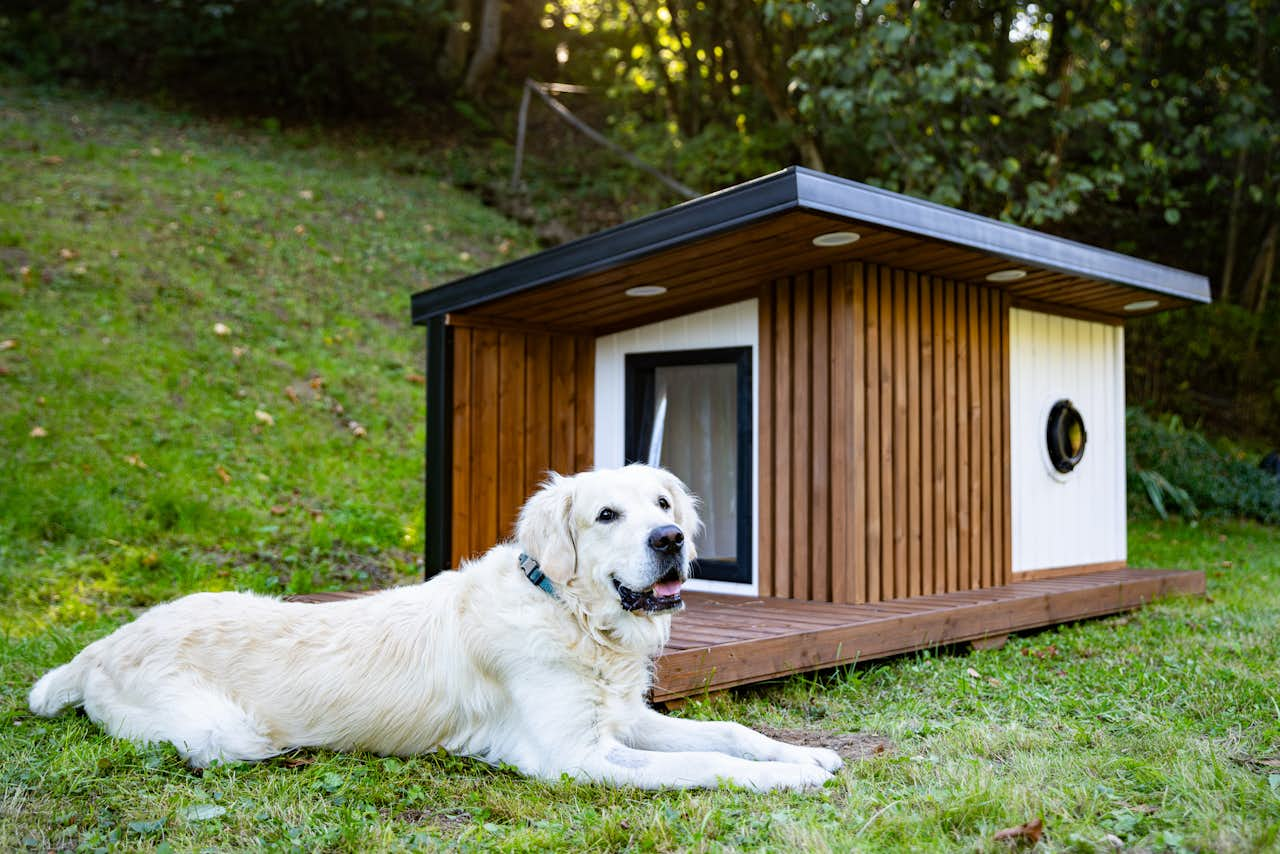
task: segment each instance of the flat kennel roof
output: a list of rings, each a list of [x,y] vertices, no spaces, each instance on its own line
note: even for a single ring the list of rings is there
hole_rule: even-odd
[[[1211,301],[1206,277],[807,169],[794,166],[412,296],[412,319],[418,324],[453,314],[495,324],[510,323],[568,332],[606,333],[740,299],[776,278],[822,265],[863,261],[1006,290],[1018,300],[1122,318]],[[860,239],[842,247],[815,246],[813,238],[832,231],[855,231]],[[661,296],[637,299],[624,293],[637,285],[657,285],[667,289]],[[1026,274],[1012,281],[992,282],[986,276],[1010,268]],[[1134,303],[1154,300],[1154,305],[1125,309]]]

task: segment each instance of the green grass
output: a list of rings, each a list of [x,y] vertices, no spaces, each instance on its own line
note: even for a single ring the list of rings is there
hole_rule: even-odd
[[[421,547],[422,335],[408,325],[407,296],[417,288],[531,249],[529,236],[434,178],[397,173],[393,151],[213,123],[68,93],[37,93],[9,84],[0,86],[0,337],[17,343],[0,354],[0,849],[145,849],[400,850],[421,847],[536,849],[1008,850],[994,832],[1043,816],[1047,850],[1259,850],[1280,846],[1280,531],[1247,522],[1136,522],[1131,529],[1132,564],[1206,569],[1211,599],[1166,601],[1139,612],[1016,637],[1002,650],[970,654],[939,650],[742,691],[685,707],[681,714],[784,727],[885,735],[893,749],[850,765],[829,788],[807,794],[653,793],[535,782],[468,760],[436,755],[405,760],[315,752],[192,775],[169,747],[141,748],[106,738],[82,716],[43,721],[26,713],[25,694],[38,675],[155,602],[197,589],[241,587],[276,592],[395,583],[413,578]]]

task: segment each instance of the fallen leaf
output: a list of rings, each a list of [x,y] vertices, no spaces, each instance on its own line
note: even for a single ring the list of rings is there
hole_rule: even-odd
[[[273,505],[269,508],[271,514],[278,516],[286,514],[288,509],[285,505]]]
[[[289,756],[285,757],[281,757],[279,761],[283,765],[288,768],[296,768],[310,765],[315,762],[315,758],[311,756]]]
[[[216,322],[213,327],[214,334],[220,336],[227,336],[231,334],[231,328],[222,322]]]
[[[426,379],[424,375],[415,373],[411,373],[406,376],[406,378],[409,382],[420,385],[425,385]]]
[[[260,409],[254,411],[254,414],[256,419],[260,422],[268,426],[272,426],[275,424],[275,420],[272,415],[265,411]]]
[[[980,678],[980,673],[974,668],[971,667],[966,670],[968,676],[975,679]]]
[[[385,212],[381,209],[377,209],[375,212],[375,219],[380,222],[385,221],[386,217]]]
[[[1003,683],[999,678],[993,677],[988,677],[987,682],[994,687],[1000,687]]]
[[[11,370],[7,367],[3,365],[0,365],[0,376],[7,376],[11,374]]]
[[[189,821],[203,821],[217,818],[227,813],[227,808],[222,806],[213,804],[198,804],[179,809],[178,814]]]
[[[41,426],[36,425],[30,432],[29,436],[33,438],[43,438],[48,435],[47,431]]]
[[[293,230],[296,234],[301,235],[305,234],[306,228],[301,224],[297,224]]]
[[[56,155],[48,155],[41,158],[41,162],[45,165],[53,165],[51,166],[61,165],[64,161],[63,157]]]
[[[135,821],[129,822],[127,826],[129,831],[143,835],[154,833],[162,829],[166,821],[163,817],[159,819]]]
[[[149,468],[141,458],[141,457],[135,454],[131,454],[124,457],[125,462],[135,467],[142,469]]]
[[[463,262],[469,262],[472,257],[470,253],[466,251],[463,251],[458,253],[458,259]]]
[[[226,469],[222,466],[217,466],[216,471],[217,474],[225,484],[229,484],[232,480],[232,477]]]
[[[321,389],[324,385],[324,381],[322,377],[317,375],[310,378],[309,383],[311,388],[317,390]]]
[[[303,189],[298,192],[298,196],[303,200],[308,201],[312,201],[314,198],[314,191],[307,189]]]
[[[285,386],[284,391],[285,395],[292,403],[297,404],[299,401],[299,397],[296,391],[290,386]]]
[[[8,350],[16,348],[18,344],[17,340],[13,339],[7,339],[3,340],[0,340],[0,351]]]
[[[992,838],[997,841],[1007,841],[1034,845],[1040,840],[1043,832],[1043,820],[1038,818],[1019,826],[1000,830]]]
[[[232,350],[232,354],[234,359],[239,359],[245,355],[248,351],[248,347],[234,346]]]
[[[365,427],[357,422],[353,420],[348,422],[348,427],[356,438],[362,438],[367,436],[367,431]]]
[[[509,239],[505,239],[498,245],[498,252],[503,255],[507,255],[511,251],[512,245],[511,241]]]
[[[59,256],[64,260],[71,260],[77,258],[79,253],[72,249],[63,247],[59,251]]]

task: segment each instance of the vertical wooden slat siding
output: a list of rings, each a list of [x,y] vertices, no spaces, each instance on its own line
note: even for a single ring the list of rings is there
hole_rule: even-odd
[[[863,268],[860,263],[845,267],[844,307],[849,317],[843,324],[845,344],[844,352],[851,355],[848,371],[841,364],[833,365],[833,374],[848,377],[849,391],[847,408],[834,413],[835,420],[852,424],[852,442],[849,453],[847,476],[853,482],[852,497],[844,516],[837,516],[833,524],[852,533],[846,542],[847,562],[835,571],[845,577],[852,573],[852,603],[867,602],[866,554],[863,544],[867,535],[866,414],[865,351],[864,346],[865,302]]]
[[[810,377],[812,373],[811,354],[812,340],[810,302],[811,282],[808,274],[794,277],[792,298],[793,330],[791,374],[786,380],[792,388],[792,452],[789,458],[793,486],[791,492],[793,533],[790,539],[792,556],[789,570],[792,598],[809,599],[814,568],[810,561],[810,540],[808,523],[812,512],[811,473]]]
[[[893,567],[896,534],[895,503],[893,445],[894,423],[893,401],[894,375],[893,347],[894,337],[892,268],[880,268],[878,278],[880,350],[879,363],[880,449],[881,546],[879,559],[880,587],[883,599],[896,598],[899,594],[895,591]]]
[[[834,601],[831,582],[831,558],[832,456],[830,407],[834,392],[830,370],[831,353],[830,276],[826,268],[813,271],[810,297],[811,325],[810,427],[811,431],[810,486],[813,499],[810,515],[812,580],[808,597],[818,601]]]
[[[933,344],[932,299],[927,277],[919,276],[916,281],[920,337],[920,376],[919,393],[915,401],[920,421],[920,475],[918,480],[920,504],[920,559],[921,591],[925,596],[935,593],[935,579],[933,507],[934,486],[933,445],[930,433],[933,421]]]
[[[758,296],[758,356],[759,374],[756,385],[760,399],[758,405],[757,478],[758,490],[756,571],[759,595],[768,597],[773,595],[773,568],[774,562],[773,541],[775,526],[771,523],[774,518],[774,408],[769,402],[775,380],[773,334],[775,288],[765,285]]]
[[[957,384],[957,361],[958,355],[956,339],[955,284],[950,281],[940,282],[942,293],[942,309],[945,351],[944,400],[943,429],[943,452],[946,457],[945,490],[946,574],[945,590],[960,590],[958,533],[959,527],[958,478],[959,466],[956,442],[955,415],[959,399]]]
[[[848,544],[851,537],[851,526],[835,521],[849,519],[853,480],[850,462],[853,444],[851,419],[847,417],[852,371],[840,370],[837,366],[851,366],[849,349],[850,333],[849,285],[847,264],[839,264],[830,270],[830,358],[825,368],[830,386],[830,399],[826,414],[830,428],[830,452],[829,487],[830,491],[829,556],[830,601],[844,603],[851,602],[852,588],[850,574],[854,569]],[[821,466],[821,460],[815,456],[815,466]]]
[[[454,492],[454,506],[461,499],[472,503],[471,536],[460,554],[465,555],[477,554],[498,539],[498,511],[499,357],[499,332],[481,328],[475,332],[475,347],[472,358],[474,371],[472,433],[472,495],[461,496]]]
[[[525,336],[519,333],[504,331],[500,333],[499,377],[498,494],[498,533],[500,538],[508,538],[512,535],[516,512],[524,499],[524,443],[527,420],[525,414]]]
[[[759,584],[760,595],[855,603],[994,586],[1010,581],[1008,434],[1008,300],[999,290],[852,262],[780,280],[762,291],[760,299]]]
[[[561,337],[552,337],[551,376],[553,407],[552,406],[551,469],[560,472],[572,471],[574,467],[575,415],[578,410],[576,362],[576,344],[572,339]]]
[[[969,385],[969,356],[968,289],[959,285],[956,289],[957,365],[956,379],[957,391],[957,405],[954,413],[957,461],[957,530],[959,550],[958,555],[958,589],[970,589],[972,585],[969,545],[971,541],[971,532],[969,498],[972,472],[969,458],[970,438],[968,431],[970,390]]]
[[[772,383],[774,406],[774,503],[774,522],[773,595],[784,598],[791,597],[791,575],[793,571],[807,571],[807,567],[802,569],[793,567],[790,545],[795,536],[791,521],[791,445],[792,402],[790,378],[792,373],[792,342],[794,330],[794,320],[792,314],[792,284],[790,280],[782,280],[776,288],[773,338],[775,371]]]
[[[969,446],[970,473],[969,484],[969,514],[971,535],[969,539],[970,570],[971,574],[970,588],[982,587],[981,544],[983,537],[989,535],[980,524],[982,510],[981,479],[980,472],[986,461],[981,455],[981,424],[982,392],[979,381],[980,377],[981,353],[979,329],[980,291],[976,288],[967,288],[968,316],[968,339],[970,347],[968,363],[969,379],[969,404],[966,434]]]
[[[452,564],[481,553],[511,533],[519,508],[549,470],[571,473],[591,466],[593,453],[594,339],[481,328],[454,327],[454,388],[452,486]]]
[[[866,556],[865,577],[868,602],[882,600],[881,579],[881,544],[884,534],[883,509],[880,471],[882,458],[880,449],[882,436],[879,386],[880,380],[880,324],[878,270],[874,267],[863,267],[863,274],[860,280],[865,321],[865,341],[863,347],[866,357],[865,390],[866,424],[866,443],[862,463],[865,469],[867,532],[864,552]]]
[[[472,471],[471,459],[472,409],[474,402],[472,375],[472,361],[474,330],[466,328],[455,328],[453,338],[453,366],[454,370],[453,397],[452,489],[454,495],[469,495],[472,491],[471,479]],[[464,553],[459,551],[459,547],[470,543],[472,503],[454,501],[451,513],[451,555],[450,566],[456,567]]]
[[[920,364],[922,355],[921,351],[918,282],[918,274],[912,272],[905,275],[906,316],[905,321],[906,345],[907,428],[906,432],[907,452],[907,470],[912,473],[907,482],[907,560],[906,564],[907,596],[919,596],[922,591],[922,485],[925,469],[922,464],[920,437],[921,415],[919,390],[921,383]]]
[[[1012,528],[1012,480],[1011,449],[1012,439],[1010,423],[1011,416],[1010,329],[1010,298],[1002,292],[1000,300],[998,323],[1000,331],[998,350],[1001,370],[1000,396],[1001,440],[999,445],[1001,452],[1000,462],[1002,478],[1000,489],[1003,510],[999,515],[1002,525],[1000,539],[1003,555],[1000,563],[1003,570],[1003,583],[1011,583],[1013,579]]]
[[[591,468],[594,464],[594,401],[595,379],[595,340],[587,335],[574,338],[575,352],[575,410],[574,425],[575,445],[572,471],[581,471]]]

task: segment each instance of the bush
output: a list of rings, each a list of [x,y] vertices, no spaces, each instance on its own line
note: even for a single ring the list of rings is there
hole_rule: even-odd
[[[1198,431],[1184,425],[1177,416],[1155,419],[1136,406],[1127,411],[1127,482],[1130,511],[1136,515],[1147,515],[1153,510],[1163,516],[1175,506],[1183,516],[1206,514],[1252,518],[1270,524],[1280,524],[1280,480],[1259,468],[1247,453],[1228,447],[1217,447]]]

